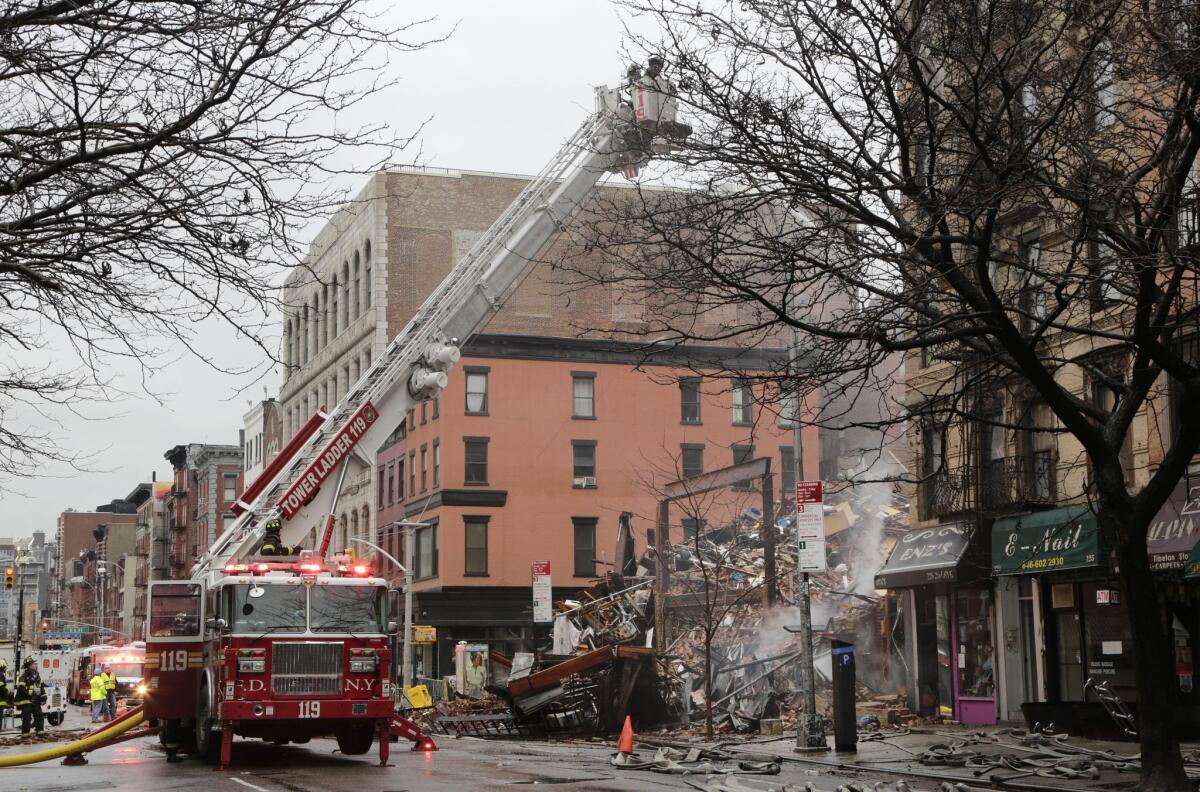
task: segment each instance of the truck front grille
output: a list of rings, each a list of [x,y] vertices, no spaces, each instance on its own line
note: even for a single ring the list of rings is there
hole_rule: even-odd
[[[340,693],[342,688],[343,642],[278,642],[272,644],[271,672],[273,693],[281,695],[332,695]]]

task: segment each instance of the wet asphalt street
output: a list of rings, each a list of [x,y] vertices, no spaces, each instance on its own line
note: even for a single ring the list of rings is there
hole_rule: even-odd
[[[567,790],[651,790],[704,788],[704,776],[677,777],[615,768],[608,763],[614,746],[604,743],[481,740],[472,738],[439,737],[439,752],[413,753],[408,742],[393,743],[390,768],[377,767],[377,752],[361,757],[341,757],[334,740],[314,740],[307,744],[278,747],[261,741],[238,739],[233,743],[233,769],[221,772],[191,756],[178,763],[168,764],[155,736],[130,741],[88,753],[88,766],[66,767],[58,760],[0,770],[0,788],[5,792],[88,792],[103,790],[204,790],[210,792],[387,792],[512,789],[544,786]],[[804,767],[788,765],[782,775],[769,778],[743,776],[743,783],[755,789],[777,788],[784,781],[803,786],[805,781],[814,781],[818,789],[833,791],[842,780]],[[73,707],[63,728],[86,728],[90,725],[80,709]],[[0,755],[20,754],[51,746],[0,746]],[[653,749],[639,749],[639,755],[649,758]]]

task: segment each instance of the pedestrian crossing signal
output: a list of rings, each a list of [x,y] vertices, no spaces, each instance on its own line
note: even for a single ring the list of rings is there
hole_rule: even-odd
[[[10,590],[14,588],[14,568],[10,566],[5,568],[5,589]]]

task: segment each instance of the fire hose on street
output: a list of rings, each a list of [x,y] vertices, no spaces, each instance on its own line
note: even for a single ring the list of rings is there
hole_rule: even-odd
[[[129,711],[119,718],[106,724],[75,741],[30,753],[16,755],[0,756],[0,767],[11,767],[42,762],[57,758],[78,755],[127,738],[126,733],[143,722],[144,716],[140,706]],[[148,729],[136,735],[143,736],[154,733],[157,729]]]

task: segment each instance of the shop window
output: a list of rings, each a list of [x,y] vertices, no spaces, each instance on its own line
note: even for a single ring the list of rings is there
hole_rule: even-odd
[[[995,653],[993,644],[988,591],[961,589],[956,592],[957,666],[959,696],[991,698],[995,696]]]

